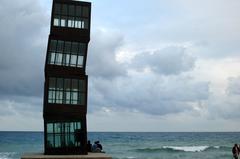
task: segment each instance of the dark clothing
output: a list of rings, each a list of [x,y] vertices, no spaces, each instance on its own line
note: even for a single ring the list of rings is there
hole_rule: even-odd
[[[239,152],[239,148],[235,146],[232,148],[232,152],[234,159],[238,159]]]
[[[103,149],[101,144],[99,143],[97,143],[97,147],[101,150]]]
[[[92,144],[88,143],[87,146],[88,152],[92,152]]]

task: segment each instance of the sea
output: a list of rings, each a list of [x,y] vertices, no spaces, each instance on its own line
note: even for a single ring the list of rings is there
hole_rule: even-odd
[[[104,151],[115,159],[232,159],[231,149],[235,143],[240,143],[240,132],[88,132],[88,139],[92,142],[99,140],[103,146]],[[23,153],[30,152],[43,152],[43,132],[0,132],[0,159],[19,159]]]

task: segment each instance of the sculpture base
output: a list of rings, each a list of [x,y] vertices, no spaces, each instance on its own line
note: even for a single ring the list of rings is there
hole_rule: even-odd
[[[25,154],[20,158],[23,159],[111,159],[113,158],[104,153],[88,153],[88,155],[45,155],[42,153],[33,153],[29,154]]]

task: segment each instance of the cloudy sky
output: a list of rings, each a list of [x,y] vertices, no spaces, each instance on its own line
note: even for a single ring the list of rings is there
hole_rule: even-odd
[[[130,0],[115,1],[111,0],[92,0],[92,14],[91,41],[89,45],[87,67],[87,73],[89,77],[88,116],[88,131],[240,131],[240,10],[240,0],[203,0],[199,1],[185,0]],[[46,53],[46,49],[50,26],[51,0],[16,0],[12,1],[6,0],[0,0],[0,7],[0,130],[43,130],[42,106],[43,100],[44,65]]]

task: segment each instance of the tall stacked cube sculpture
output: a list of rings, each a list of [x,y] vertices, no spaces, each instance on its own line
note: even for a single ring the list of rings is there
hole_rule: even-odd
[[[59,155],[70,154],[87,154],[87,127],[86,123],[87,105],[88,77],[85,72],[88,46],[90,39],[91,3],[69,0],[53,0],[50,34],[49,36],[45,68],[44,99],[43,113],[44,121],[44,146],[45,154],[55,154]]]

